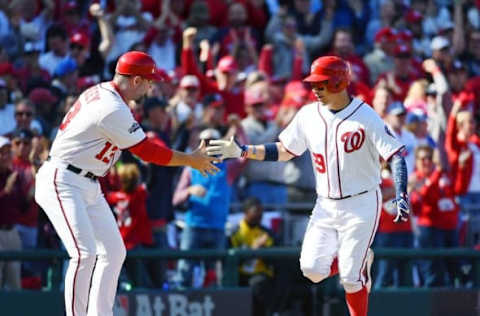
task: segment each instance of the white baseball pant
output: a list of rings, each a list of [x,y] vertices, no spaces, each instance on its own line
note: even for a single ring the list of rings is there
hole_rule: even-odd
[[[67,316],[111,316],[116,293],[118,277],[126,255],[126,250],[113,215],[102,193],[99,183],[67,170],[65,164],[57,161],[46,161],[37,174],[35,199],[45,212],[52,223],[63,243],[70,257],[69,265],[65,277],[65,307]]]
[[[308,224],[303,241],[300,259],[300,266],[303,274],[313,282],[319,282],[329,276],[331,265],[335,257],[338,257],[338,265],[340,280],[348,294],[361,290],[365,283],[365,272],[367,251],[373,241],[379,222],[382,198],[380,188],[360,195],[341,200],[335,200],[323,198],[318,198]]]

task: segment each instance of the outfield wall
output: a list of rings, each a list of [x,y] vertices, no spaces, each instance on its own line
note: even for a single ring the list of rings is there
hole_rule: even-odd
[[[117,296],[114,309],[114,316],[250,316],[252,303],[251,292],[248,288],[235,288],[237,289],[177,291],[144,291],[121,293]],[[373,292],[370,297],[370,316],[480,316],[480,290],[430,290],[402,289],[400,290],[384,290]],[[55,291],[46,292],[32,291],[15,292],[0,292],[0,316],[37,316],[41,315],[56,316],[63,316],[63,293]],[[317,316],[348,316],[343,299],[324,299],[320,296],[315,310]],[[284,315],[292,316],[303,316],[302,313],[289,312]]]

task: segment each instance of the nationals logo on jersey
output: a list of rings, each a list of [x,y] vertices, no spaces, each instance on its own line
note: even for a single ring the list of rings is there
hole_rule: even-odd
[[[350,153],[356,150],[359,150],[363,144],[365,140],[365,129],[361,128],[357,130],[352,132],[347,132],[342,135],[340,139],[344,144],[344,150],[346,153]]]

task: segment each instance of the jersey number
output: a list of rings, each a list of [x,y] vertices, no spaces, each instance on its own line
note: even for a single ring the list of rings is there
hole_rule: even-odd
[[[320,173],[325,173],[326,169],[326,167],[324,157],[322,154],[314,153],[313,152],[315,167],[316,165],[315,169]]]
[[[101,152],[96,155],[95,158],[107,164],[110,163],[111,159],[114,157],[115,153],[118,149],[117,145],[112,147],[112,143],[111,143],[107,141],[105,144],[105,145]]]
[[[73,118],[77,115],[80,110],[81,106],[81,104],[79,100],[77,100],[65,116],[59,128],[62,131],[67,127]]]

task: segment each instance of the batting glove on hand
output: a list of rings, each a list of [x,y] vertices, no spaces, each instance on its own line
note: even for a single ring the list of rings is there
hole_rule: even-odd
[[[228,140],[210,140],[208,145],[206,149],[208,155],[217,157],[221,159],[232,158],[237,158],[241,157],[242,153],[242,146],[237,143],[233,136]]]
[[[392,202],[396,204],[397,210],[397,215],[394,220],[395,223],[402,221],[404,222],[408,221],[408,217],[410,212],[410,208],[408,200],[408,196],[406,194],[402,194],[394,200]]]

